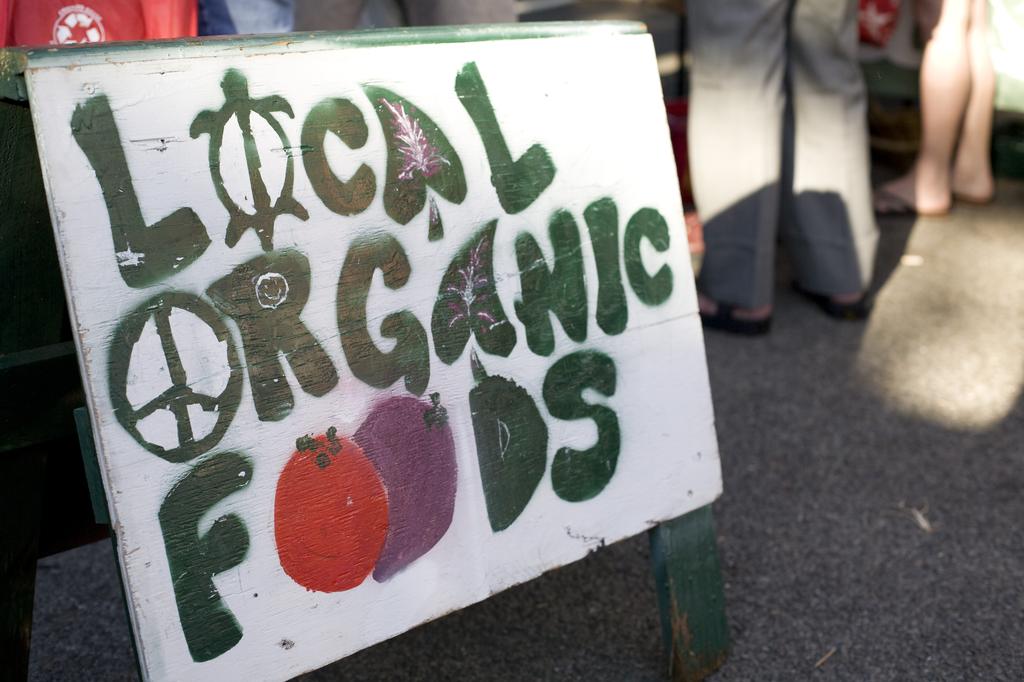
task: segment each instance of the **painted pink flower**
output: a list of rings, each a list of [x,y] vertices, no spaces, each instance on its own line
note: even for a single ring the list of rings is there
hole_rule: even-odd
[[[415,171],[428,178],[439,172],[444,165],[450,165],[449,161],[442,156],[439,151],[429,140],[416,120],[406,112],[402,103],[393,104],[382,97],[381,102],[391,114],[396,147],[401,156],[401,167],[397,177],[401,180],[411,180]]]

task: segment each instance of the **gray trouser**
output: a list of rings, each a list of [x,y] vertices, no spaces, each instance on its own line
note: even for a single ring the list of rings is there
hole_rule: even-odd
[[[692,182],[698,211],[703,221],[706,252],[697,287],[716,301],[753,308],[771,303],[776,240],[780,227],[799,283],[808,290],[827,295],[863,291],[870,280],[878,236],[871,201],[864,84],[857,62],[856,0],[691,0],[688,4],[689,40],[692,59],[689,119],[689,150]],[[786,90],[790,95],[791,116],[786,116]]]
[[[471,24],[476,23],[507,23],[516,22],[517,16],[513,0],[398,0],[410,25],[415,26]],[[296,30],[347,30],[356,26],[367,0],[299,0],[296,9]]]

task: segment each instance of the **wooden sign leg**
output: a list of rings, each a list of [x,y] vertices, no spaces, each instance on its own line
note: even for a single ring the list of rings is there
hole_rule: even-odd
[[[40,519],[40,497],[43,481],[45,458],[43,453],[29,449],[0,453],[0,574],[0,681],[27,679]]]
[[[676,682],[689,682],[704,679],[722,665],[727,655],[729,636],[724,606],[724,596],[711,506],[708,505],[675,519],[663,523],[649,531],[652,561],[660,610],[663,640],[666,650],[671,678]]]

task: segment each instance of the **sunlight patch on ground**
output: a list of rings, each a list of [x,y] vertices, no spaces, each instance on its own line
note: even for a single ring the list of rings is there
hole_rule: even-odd
[[[1003,420],[1020,400],[1024,383],[1024,219],[1020,206],[1002,202],[1002,206],[958,207],[951,218],[917,221],[901,262],[880,292],[865,334],[857,365],[860,375],[894,409],[955,428],[983,431]]]

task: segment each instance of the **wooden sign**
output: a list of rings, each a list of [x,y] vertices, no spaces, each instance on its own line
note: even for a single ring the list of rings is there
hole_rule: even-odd
[[[651,38],[637,24],[590,24],[323,35],[111,46],[31,52],[26,77],[104,485],[142,671],[151,680],[282,679],[313,669],[701,506],[719,496],[721,483],[707,375],[679,195]]]

